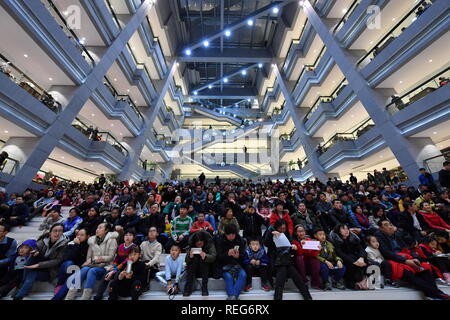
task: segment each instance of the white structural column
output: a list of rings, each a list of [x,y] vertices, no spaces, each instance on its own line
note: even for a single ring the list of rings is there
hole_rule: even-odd
[[[389,147],[407,174],[411,183],[418,184],[418,170],[423,164],[423,160],[440,154],[439,150],[435,146],[430,139],[426,141],[422,139],[409,139],[403,136],[399,128],[395,126],[390,115],[385,111],[386,97],[380,94],[377,90],[372,88],[357,69],[348,51],[340,46],[339,42],[329,30],[322,18],[316,12],[308,0],[304,1],[304,9],[306,16],[329,51],[342,72],[347,79],[350,86],[353,90],[374,122]]]
[[[291,93],[287,85],[287,81],[280,71],[277,65],[273,63],[272,67],[274,72],[275,72],[276,78],[285,99],[287,107],[290,113],[302,144],[314,177],[322,182],[326,182],[328,178],[324,169],[321,165],[316,152],[315,151],[314,142],[311,136],[309,136],[306,130],[305,125],[303,121],[298,115],[295,109],[296,107],[292,99]]]
[[[111,45],[106,51],[103,57],[79,87],[75,91],[73,96],[64,110],[60,112],[56,119],[47,130],[45,135],[35,141],[33,150],[29,152],[24,153],[23,162],[20,163],[20,169],[6,187],[8,192],[21,192],[28,186],[37,172],[42,166],[64,135],[66,131],[71,125],[75,118],[98,86],[103,85],[103,78],[126,45],[141,23],[143,22],[153,5],[154,0],[145,0]]]
[[[154,103],[149,109],[145,115],[145,120],[144,125],[140,133],[137,137],[133,138],[132,141],[128,143],[129,147],[129,155],[125,166],[120,174],[118,178],[121,181],[129,180],[136,169],[138,165],[138,161],[143,149],[147,139],[152,130],[154,122],[160,110],[163,103],[164,98],[169,88],[172,79],[174,74],[177,67],[177,61],[173,61],[172,65],[162,82],[163,84],[158,97]]]

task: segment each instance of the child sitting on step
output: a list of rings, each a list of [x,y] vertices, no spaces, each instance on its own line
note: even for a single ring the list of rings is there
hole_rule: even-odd
[[[181,249],[177,244],[173,244],[170,249],[170,254],[166,256],[165,263],[165,271],[161,271],[156,274],[156,277],[163,287],[167,287],[167,294],[171,295],[179,292],[179,284],[182,274],[184,271],[184,259],[180,255]]]

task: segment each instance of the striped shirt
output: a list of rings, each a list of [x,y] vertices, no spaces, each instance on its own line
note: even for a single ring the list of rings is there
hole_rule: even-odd
[[[180,217],[182,216],[176,216],[172,222],[172,235],[174,235],[174,234],[178,236],[183,235],[188,235],[193,223],[193,221],[191,217],[187,216],[184,218]]]

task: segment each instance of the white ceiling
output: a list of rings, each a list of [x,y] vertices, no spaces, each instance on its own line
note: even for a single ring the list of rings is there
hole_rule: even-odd
[[[35,42],[9,14],[0,6],[0,30],[4,30],[0,34],[0,43],[5,44],[0,48],[0,52],[41,87],[46,91],[53,85],[74,85],[67,75],[63,73],[58,66]],[[24,55],[28,55],[27,59]],[[48,80],[52,77],[52,81]]]
[[[360,101],[359,101],[349,109],[338,119],[328,120],[314,133],[313,137],[323,137],[325,142],[330,138],[336,133],[344,133],[348,132],[353,129],[360,124],[369,117],[369,115]]]
[[[318,36],[317,32],[314,38],[308,51],[305,56],[300,58],[296,60],[295,66],[290,76],[289,80],[292,81],[297,81],[303,68],[303,65],[308,65],[313,64],[319,55],[321,50],[322,50],[323,45],[324,45],[319,35]]]
[[[25,130],[13,123],[2,117],[0,117],[0,140],[6,141],[11,137],[35,137],[35,135]]]
[[[332,8],[329,13],[328,12],[327,18],[342,18],[353,2],[355,0],[338,0],[340,1],[335,1],[335,2]]]
[[[152,162],[159,163],[164,162],[163,158],[161,157],[160,153],[158,153],[150,151],[146,145],[144,145],[144,147],[140,157],[144,160],[147,159],[149,163]]]
[[[79,115],[81,115],[80,120],[86,120],[95,127],[97,127],[102,131],[107,131],[113,134],[116,139],[121,140],[125,137],[132,137],[132,134],[123,123],[119,120],[112,120],[108,119],[100,109],[89,99],[80,111]]]
[[[108,71],[106,75],[107,77],[119,94],[124,95],[130,95],[130,96],[137,106],[146,106],[147,104],[138,87],[130,84],[127,78],[118,64],[116,60]]]
[[[349,49],[361,49],[367,51],[374,47],[388,31],[392,29],[402,18],[402,17],[416,5],[416,1],[408,0],[395,1],[391,0],[380,12],[380,19],[381,21],[379,29],[375,28],[370,29],[366,28],[358,38],[352,45]]]
[[[410,88],[412,89],[432,75],[445,68],[449,63],[448,45],[450,42],[450,32],[447,32],[428,46],[420,53],[406,63],[398,70],[376,87],[379,88],[394,88],[398,93],[407,92]]]

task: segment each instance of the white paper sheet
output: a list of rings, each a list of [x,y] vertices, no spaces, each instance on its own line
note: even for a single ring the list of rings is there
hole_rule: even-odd
[[[303,245],[302,246],[303,249],[308,250],[319,250],[320,241],[305,241]]]
[[[280,247],[290,247],[291,245],[291,244],[284,233],[281,233],[280,236],[275,236],[274,234],[273,238],[275,245],[277,248]]]

